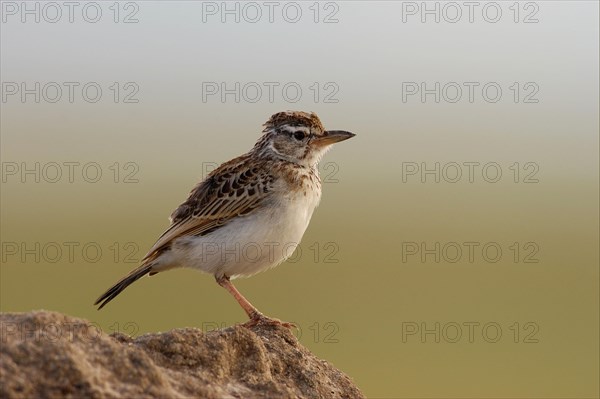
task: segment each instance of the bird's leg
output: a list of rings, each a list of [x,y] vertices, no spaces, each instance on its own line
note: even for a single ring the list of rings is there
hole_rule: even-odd
[[[239,292],[231,282],[229,277],[225,275],[221,277],[216,277],[216,280],[219,285],[227,290],[236,300],[247,314],[251,320],[258,319],[265,316],[257,309]]]
[[[293,323],[283,322],[279,320],[270,318],[264,315],[249,302],[235,287],[231,282],[229,276],[224,275],[220,277],[215,277],[218,284],[229,292],[236,300],[247,314],[250,320],[242,325],[246,327],[251,327],[260,323],[281,325],[288,328],[296,327]]]

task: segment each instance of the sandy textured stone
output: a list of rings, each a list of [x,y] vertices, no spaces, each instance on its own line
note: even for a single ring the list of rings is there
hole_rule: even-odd
[[[122,334],[106,335],[87,321],[52,312],[39,311],[27,313],[0,313],[0,398],[71,397],[102,398],[106,397],[235,398],[363,398],[362,393],[346,375],[325,361],[319,359],[301,345],[293,334],[284,327],[258,326],[250,330],[240,326],[205,333],[198,329],[176,329],[163,333],[147,334],[134,339]]]

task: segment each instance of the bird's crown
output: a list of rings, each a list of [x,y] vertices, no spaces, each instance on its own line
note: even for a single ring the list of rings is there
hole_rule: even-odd
[[[314,112],[290,111],[284,111],[272,115],[264,125],[264,131],[274,130],[278,130],[286,126],[291,127],[307,127],[309,130],[318,134],[324,132],[323,126],[319,118]]]

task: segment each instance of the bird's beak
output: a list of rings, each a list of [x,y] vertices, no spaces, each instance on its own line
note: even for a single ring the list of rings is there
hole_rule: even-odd
[[[338,130],[328,130],[330,131],[325,131],[323,135],[312,140],[318,146],[324,146],[332,144],[338,142],[346,140],[355,136],[355,134],[346,131]]]

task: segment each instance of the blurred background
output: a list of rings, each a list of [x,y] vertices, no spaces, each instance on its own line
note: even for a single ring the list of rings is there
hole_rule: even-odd
[[[217,165],[252,148],[270,114],[289,109],[317,112],[327,128],[354,131],[358,136],[335,147],[322,161],[323,199],[294,258],[275,269],[235,284],[265,314],[299,324],[299,339],[317,355],[349,374],[369,397],[395,398],[504,397],[598,397],[599,352],[598,155],[598,3],[589,1],[491,2],[294,2],[133,2],[87,3],[2,2],[1,49],[1,154],[2,162],[0,311],[9,312],[47,309],[89,319],[108,332],[119,331],[135,335],[181,327],[220,328],[246,320],[242,309],[210,276],[182,269],[139,280],[99,313],[91,303],[138,262],[168,225],[167,215],[181,203],[194,185]]]

